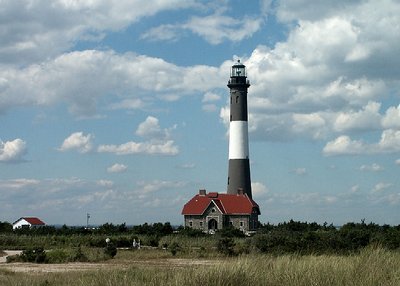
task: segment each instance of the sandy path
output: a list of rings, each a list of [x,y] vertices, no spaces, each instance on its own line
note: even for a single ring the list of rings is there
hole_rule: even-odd
[[[129,260],[111,261],[108,263],[82,263],[78,262],[74,263],[56,264],[46,264],[24,263],[4,263],[0,265],[0,269],[5,269],[14,272],[37,273],[50,273],[76,271],[84,271],[108,269],[127,269],[133,266],[146,267],[176,268],[199,265],[213,265],[219,262],[216,260],[209,260],[187,259],[152,259],[148,260]]]

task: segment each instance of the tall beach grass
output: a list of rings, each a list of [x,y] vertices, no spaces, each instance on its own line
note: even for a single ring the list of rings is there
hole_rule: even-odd
[[[57,273],[14,273],[0,268],[0,285],[22,286],[27,285],[33,286],[40,285],[94,285],[98,286],[105,285],[185,285],[189,286],[196,285],[292,285],[359,285],[365,286],[374,285],[400,285],[400,251],[390,251],[380,248],[366,248],[359,253],[347,256],[333,255],[282,255],[278,256],[255,254],[223,259],[219,259],[214,263],[194,266],[189,263],[184,267],[179,267],[169,260],[162,265],[130,264],[126,252],[123,257],[123,265],[114,265],[108,270],[102,269],[90,271],[81,271]],[[112,263],[120,263],[118,256]],[[160,260],[167,259],[161,256]]]

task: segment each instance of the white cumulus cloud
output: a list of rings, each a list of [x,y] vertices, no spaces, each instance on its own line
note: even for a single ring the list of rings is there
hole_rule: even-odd
[[[188,20],[181,23],[171,24],[164,24],[144,32],[141,36],[142,39],[146,39],[150,41],[177,41],[187,30],[201,37],[211,44],[216,45],[226,41],[238,42],[249,38],[262,27],[263,21],[263,15],[249,16],[245,15],[241,17],[232,17],[224,14],[226,9],[220,6],[213,14],[202,16],[193,16]]]
[[[122,164],[117,163],[107,168],[107,172],[110,173],[121,173],[125,172],[128,168],[129,167],[123,164]]]
[[[158,141],[150,142],[128,142],[123,144],[117,145],[100,145],[98,148],[98,152],[103,153],[114,153],[118,155],[140,154],[141,153],[145,154],[158,155],[177,155],[179,152],[179,150],[172,139],[167,141],[159,142]]]
[[[161,129],[158,118],[152,116],[148,116],[144,122],[140,123],[136,131],[136,134],[140,136],[145,138],[156,139],[164,139],[169,137],[169,133],[170,133],[168,129]]]
[[[176,127],[176,126],[167,129],[163,129],[160,127],[158,118],[148,116],[144,122],[140,123],[136,131],[136,134],[149,140],[140,142],[131,141],[118,145],[114,144],[104,145],[100,145],[97,149],[98,152],[103,153],[114,153],[118,155],[139,154],[162,155],[172,156],[179,154],[179,148],[175,144],[174,140],[170,140],[170,131]]]
[[[364,152],[365,152],[365,144],[361,141],[353,140],[348,136],[342,135],[344,136],[340,136],[334,140],[327,143],[325,147],[323,149],[323,153],[326,155],[353,154],[360,154]]]
[[[204,92],[212,88],[221,87],[225,81],[219,68],[207,66],[201,66],[181,67],[158,58],[154,58],[142,55],[136,55],[132,53],[119,54],[113,51],[84,50],[66,53],[45,61],[38,65],[30,65],[19,68],[8,66],[0,70],[0,112],[19,106],[33,105],[40,106],[50,106],[60,103],[65,103],[70,113],[78,117],[92,117],[96,115],[99,101],[107,96],[113,95],[113,103],[107,108],[118,109],[140,109],[156,100],[171,100],[171,94],[175,101],[183,96],[197,92]]]
[[[396,107],[395,106],[389,107],[385,115],[382,119],[382,124],[384,128],[395,128],[400,129],[400,105]]]
[[[381,119],[381,114],[380,116],[379,111],[381,104],[376,102],[370,102],[360,110],[356,111],[340,112],[337,117],[334,123],[334,128],[339,132],[345,132],[353,130],[368,130],[379,129],[381,125],[380,123]]]
[[[352,140],[349,136],[345,135],[340,136],[333,140],[328,142],[323,149],[323,153],[326,155],[346,155],[372,154],[391,153],[395,153],[400,152],[400,130],[387,129],[383,131],[380,138],[379,142],[375,143],[367,143],[361,140]]]
[[[4,142],[0,140],[0,162],[17,162],[22,160],[27,151],[26,142],[19,138],[12,141],[8,141]]]
[[[167,1],[158,0],[146,1],[115,0],[107,1],[67,1],[63,0],[47,1],[20,1],[6,0],[1,2],[0,16],[3,20],[0,24],[0,62],[15,62],[24,64],[49,58],[69,49],[79,40],[94,41],[102,40],[106,31],[118,31],[147,16],[151,16],[163,11],[185,8],[193,5],[193,1],[181,1],[177,0]]]
[[[80,153],[85,153],[90,152],[93,148],[92,140],[94,136],[90,134],[84,135],[83,132],[75,132],[70,135],[70,136],[66,138],[58,150],[61,151],[77,150]]]
[[[260,182],[252,182],[251,185],[253,197],[257,199],[258,198],[264,198],[269,192],[268,188],[262,183]]]

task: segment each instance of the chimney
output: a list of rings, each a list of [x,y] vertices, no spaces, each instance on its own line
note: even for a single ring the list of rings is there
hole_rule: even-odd
[[[199,192],[200,197],[201,196],[205,196],[206,194],[206,190],[204,189],[200,189]]]

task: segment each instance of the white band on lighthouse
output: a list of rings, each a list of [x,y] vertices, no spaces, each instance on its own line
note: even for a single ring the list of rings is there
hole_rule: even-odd
[[[229,159],[249,159],[248,131],[248,121],[231,121],[230,124],[229,147]]]

